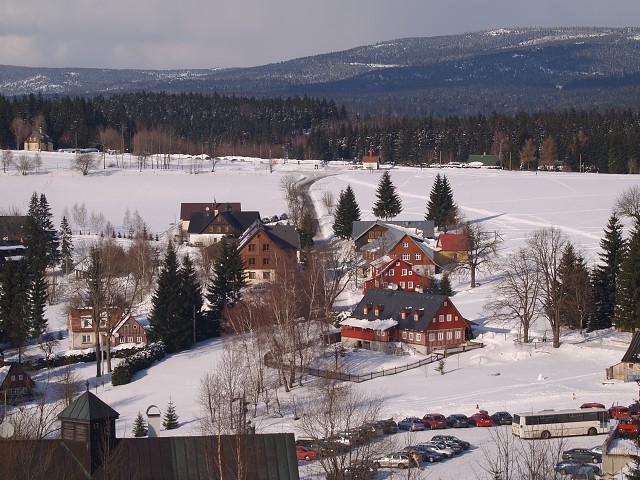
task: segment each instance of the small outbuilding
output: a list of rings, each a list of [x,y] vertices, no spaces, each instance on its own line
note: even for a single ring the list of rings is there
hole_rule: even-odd
[[[640,379],[640,332],[635,332],[628,348],[620,362],[606,369],[606,373],[607,379],[614,379],[621,380],[625,382],[634,382]]]

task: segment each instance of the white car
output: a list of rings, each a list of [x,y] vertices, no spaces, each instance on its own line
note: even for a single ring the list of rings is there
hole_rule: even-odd
[[[436,452],[441,454],[446,458],[450,458],[454,456],[455,452],[453,449],[446,447],[446,445],[442,443],[430,441],[418,444],[425,446]]]
[[[403,469],[408,468],[411,466],[415,466],[416,464],[415,460],[406,452],[398,452],[374,459],[373,462],[376,468],[387,467]]]

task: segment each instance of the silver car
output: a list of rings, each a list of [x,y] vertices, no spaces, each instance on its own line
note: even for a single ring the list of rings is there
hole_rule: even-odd
[[[412,456],[406,452],[398,452],[387,455],[374,459],[373,463],[377,468],[386,467],[396,468],[403,469],[408,468],[412,466],[416,466],[416,463]]]

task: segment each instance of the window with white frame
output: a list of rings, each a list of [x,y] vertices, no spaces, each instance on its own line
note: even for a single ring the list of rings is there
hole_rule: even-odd
[[[447,340],[452,340],[453,336],[453,332],[449,331],[447,333],[446,331],[446,336]]]
[[[447,317],[447,322],[451,322],[452,320],[452,316],[451,314],[447,314],[446,319]]]
[[[92,338],[91,334],[85,334],[87,335],[82,335],[82,343],[85,344],[92,343]]]
[[[402,320],[406,319],[406,313],[404,310],[400,312],[400,315],[401,319],[404,319]]]
[[[403,248],[407,248],[409,247],[409,243],[407,242],[403,242],[402,246]]]
[[[411,332],[409,334],[409,340],[413,341],[414,339],[414,334],[415,333]]]
[[[129,336],[128,339],[128,343],[132,343],[134,342],[134,338],[133,336]]]
[[[388,272],[389,276],[394,276],[394,269],[390,269]]]
[[[407,269],[402,269],[402,276],[406,276],[407,274]]]
[[[92,321],[90,317],[83,317],[81,320],[82,324],[82,328],[91,328],[92,326]]]
[[[411,260],[410,259],[410,254],[406,253],[402,254],[402,260],[407,261]]]
[[[402,339],[405,340],[407,339],[407,333],[408,332],[404,331],[402,333]]]
[[[411,276],[413,275],[413,270],[409,270],[408,275]]]
[[[143,337],[141,336],[136,337],[137,339],[137,343],[142,343],[143,341]]]
[[[411,282],[410,280],[407,284],[408,289],[413,289],[414,287],[412,280]]]
[[[455,333],[455,337],[457,340],[461,339],[461,332],[460,330],[456,330]]]
[[[430,343],[435,341],[435,333],[430,333],[428,338]]]
[[[444,315],[439,315],[439,322],[444,322]]]
[[[399,284],[401,289],[404,289],[405,287],[405,282],[400,282]]]
[[[420,341],[418,342],[422,341],[421,336],[420,332],[419,334],[418,332],[416,335],[416,341]]]
[[[420,261],[422,256],[420,253],[415,253],[414,258],[416,260]]]
[[[442,332],[438,332],[438,341],[442,341],[444,338],[444,333]]]

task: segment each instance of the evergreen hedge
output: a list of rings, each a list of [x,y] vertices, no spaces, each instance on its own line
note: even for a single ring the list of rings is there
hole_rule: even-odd
[[[114,386],[131,383],[131,378],[135,373],[151,366],[153,362],[162,358],[166,355],[166,348],[163,342],[157,342],[151,344],[127,358],[113,369],[111,380]]]

